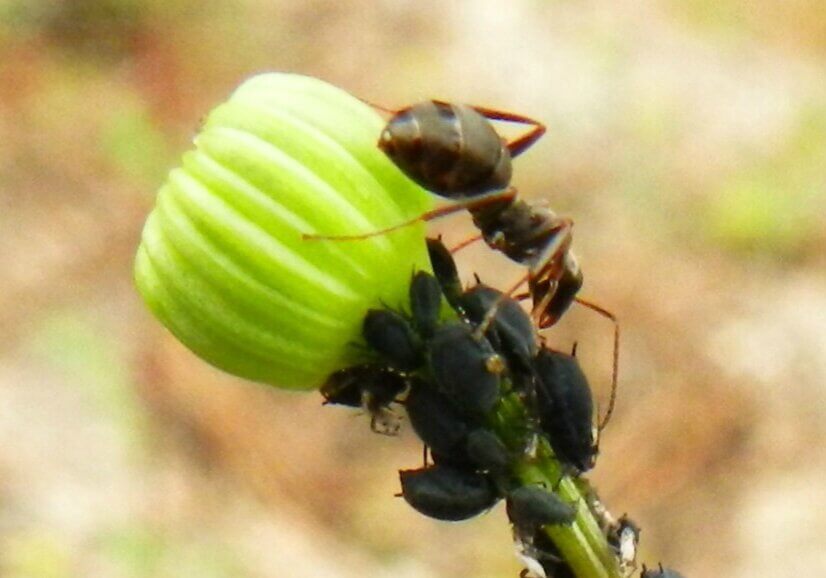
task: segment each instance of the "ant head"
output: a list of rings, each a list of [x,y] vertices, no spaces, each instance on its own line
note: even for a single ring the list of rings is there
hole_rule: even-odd
[[[395,143],[392,131],[388,125],[382,132],[379,139],[378,145],[379,149],[383,151],[386,155],[392,158],[395,154]]]
[[[379,149],[383,152],[408,176],[417,181],[419,167],[416,165],[421,161],[422,147],[420,129],[413,115],[415,111],[411,108],[403,109],[392,116],[383,130],[377,144]]]

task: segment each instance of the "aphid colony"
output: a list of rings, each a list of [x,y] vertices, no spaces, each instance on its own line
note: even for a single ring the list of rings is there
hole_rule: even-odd
[[[590,389],[575,357],[541,346],[534,324],[516,301],[481,283],[463,292],[453,259],[439,240],[429,240],[428,247],[436,277],[420,271],[413,276],[410,288],[410,310],[407,314],[389,309],[370,310],[364,319],[363,336],[376,358],[375,362],[343,370],[332,375],[321,390],[328,403],[360,407],[369,412],[374,431],[393,434],[399,429],[393,405],[405,408],[411,425],[429,451],[433,464],[400,472],[402,496],[416,510],[435,519],[455,521],[467,519],[486,511],[504,497],[517,542],[529,558],[558,567],[564,565],[540,536],[543,526],[573,523],[578,506],[566,503],[548,488],[522,485],[510,470],[512,463],[533,451],[539,435],[548,441],[558,459],[572,475],[592,468],[597,450],[593,433],[593,406]],[[493,412],[511,396],[529,409],[520,434],[503,441],[490,425]],[[444,298],[454,312],[454,321],[440,321]],[[489,324],[481,325],[494,302],[499,304]]]
[[[592,392],[575,356],[546,347],[537,331],[553,325],[575,300],[610,317],[615,324],[614,380],[609,408],[598,429],[607,423],[615,396],[618,329],[614,315],[576,296],[582,284],[582,274],[570,249],[572,222],[517,199],[515,188],[510,187],[511,158],[523,152],[545,132],[542,124],[516,114],[431,101],[394,112],[378,145],[409,177],[430,191],[458,202],[398,226],[468,209],[487,244],[529,269],[519,285],[504,293],[481,283],[464,290],[451,254],[439,240],[427,240],[434,275],[419,271],[412,276],[409,294],[410,310],[376,309],[367,312],[362,332],[371,362],[334,373],[321,389],[325,402],[366,409],[374,432],[395,435],[400,427],[399,407],[405,410],[411,426],[426,447],[423,467],[399,472],[402,498],[421,514],[441,520],[460,521],[480,514],[504,499],[519,555],[526,567],[521,576],[574,577],[574,573],[544,529],[573,524],[581,507],[595,512],[621,572],[629,577],[635,569],[639,529],[625,516],[616,521],[596,498],[568,504],[552,487],[526,484],[516,475],[514,465],[533,459],[539,446],[549,447],[561,467],[560,482],[565,475],[576,478],[594,467],[598,449]],[[488,119],[534,125],[526,135],[508,143],[499,136]],[[530,316],[512,294],[526,281],[532,303]],[[682,578],[671,569],[643,569],[642,578]],[[517,413],[506,429],[499,429],[496,419],[504,410]],[[364,235],[333,237],[307,235],[317,239],[361,239],[399,227]]]
[[[436,101],[427,101],[396,111],[389,111],[392,115],[379,139],[378,146],[404,174],[430,192],[454,202],[392,227],[363,234],[336,236],[308,234],[304,238],[319,240],[360,240],[387,233],[419,221],[427,221],[467,209],[480,233],[460,246],[480,240],[518,264],[527,266],[527,273],[505,293],[510,297],[526,282],[532,303],[531,316],[538,329],[550,328],[575,301],[610,319],[614,324],[614,368],[611,399],[606,413],[600,424],[601,430],[610,418],[613,409],[618,367],[619,326],[614,315],[605,309],[577,296],[583,284],[583,274],[571,249],[573,220],[558,216],[544,206],[531,204],[519,198],[515,187],[511,186],[512,159],[530,148],[546,132],[543,123],[524,116],[486,108]],[[532,126],[525,135],[508,142],[497,133],[490,119]],[[498,306],[498,302],[488,309],[483,325],[488,324]]]

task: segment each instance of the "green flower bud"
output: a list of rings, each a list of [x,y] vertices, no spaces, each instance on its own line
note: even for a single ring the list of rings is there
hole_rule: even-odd
[[[431,196],[408,179],[375,146],[384,122],[371,107],[337,88],[316,79],[290,74],[264,74],[246,81],[227,101],[211,112],[191,151],[184,155],[181,167],[172,170],[146,223],[135,263],[135,282],[151,310],[180,341],[207,362],[238,376],[286,388],[307,389],[318,387],[329,373],[361,361],[362,351],[353,345],[360,340],[361,324],[367,309],[384,305],[397,307],[406,302],[411,273],[418,269],[429,269],[422,223],[358,241],[306,240],[303,233],[339,235],[376,231],[410,219],[430,208]]]

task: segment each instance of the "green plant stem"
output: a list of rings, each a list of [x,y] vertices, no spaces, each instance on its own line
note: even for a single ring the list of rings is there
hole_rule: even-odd
[[[563,468],[554,457],[546,439],[540,437],[535,454],[525,455],[514,465],[512,473],[523,485],[539,484],[553,490],[567,502],[577,506],[576,520],[570,526],[548,526],[544,530],[559,550],[563,558],[578,578],[622,578],[617,560],[582,490],[569,475],[563,474]],[[517,395],[512,394],[505,397],[493,419],[493,426],[506,444],[513,448],[524,444],[524,433],[528,427],[525,408]]]

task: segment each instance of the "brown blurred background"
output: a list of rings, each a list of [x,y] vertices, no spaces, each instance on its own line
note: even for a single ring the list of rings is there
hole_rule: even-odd
[[[618,313],[623,329],[620,402],[592,479],[615,514],[628,512],[642,525],[642,558],[652,564],[661,559],[692,577],[826,576],[826,255],[826,12],[822,0],[462,1],[112,0],[0,0],[0,576],[5,578],[124,577],[501,578],[519,573],[502,509],[455,526],[421,518],[396,498],[398,468],[417,465],[421,453],[410,433],[396,439],[371,435],[367,422],[342,409],[322,408],[318,394],[291,394],[233,379],[207,366],[175,342],[146,311],[131,283],[131,265],[143,221],[166,172],[179,161],[206,112],[253,72],[280,70],[319,76],[371,101],[393,107],[432,97],[498,107],[545,120],[549,134],[517,162],[515,182],[523,192],[576,219],[575,245],[587,278],[584,294]],[[546,337],[562,348],[576,341],[597,395],[605,402],[610,371],[610,323],[576,308]],[[506,287],[519,272],[502,258],[480,248],[460,254],[464,275],[484,270],[483,280]],[[457,241],[472,229],[464,216],[432,226]]]

